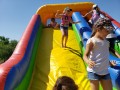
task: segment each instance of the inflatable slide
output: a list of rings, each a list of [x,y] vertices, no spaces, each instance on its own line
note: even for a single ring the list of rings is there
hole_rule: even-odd
[[[88,79],[87,78],[86,66],[82,58],[84,50],[85,41],[88,39],[91,32],[91,30],[87,24],[81,16],[81,14],[85,15],[84,14],[91,10],[93,3],[89,2],[82,2],[78,3],[60,4],[50,4],[42,6],[38,9],[35,15],[33,15],[22,37],[11,56],[7,61],[0,65],[0,90],[52,90],[53,86],[54,85],[56,80],[59,76],[63,76],[63,75],[71,77],[76,83],[79,87],[79,90],[90,90],[90,84]],[[61,33],[60,29],[46,28],[44,28],[44,25],[46,25],[48,19],[54,17],[57,10],[63,11],[63,9],[67,6],[71,8],[72,8],[74,13],[72,14],[71,15],[74,21],[81,20],[82,20],[83,24],[71,25],[73,26],[69,28],[69,37],[67,45],[67,48],[61,48]],[[114,90],[116,90],[116,86],[120,86],[116,81],[119,76],[115,76],[114,78],[113,76]],[[118,68],[117,66],[116,68],[112,68],[110,71],[112,75]],[[83,30],[83,32],[85,28],[89,28],[82,34],[83,36],[80,35],[80,31],[78,30]],[[116,27],[120,27],[120,24],[113,20],[115,23]],[[119,74],[119,70],[115,72]],[[115,59],[119,59],[117,58],[115,57]],[[110,56],[114,57],[113,55]]]

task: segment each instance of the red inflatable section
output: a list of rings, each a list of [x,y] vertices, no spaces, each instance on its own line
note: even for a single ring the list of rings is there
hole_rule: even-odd
[[[103,11],[102,11],[112,22],[114,24],[119,28],[120,28],[120,23],[118,22],[109,15]]]
[[[24,55],[29,41],[33,28],[35,23],[38,16],[39,15],[34,15],[30,21],[24,33],[23,34],[23,35],[17,46],[12,55],[6,62],[0,65],[0,90],[4,90],[4,87],[7,75],[12,67],[18,63],[20,62]]]

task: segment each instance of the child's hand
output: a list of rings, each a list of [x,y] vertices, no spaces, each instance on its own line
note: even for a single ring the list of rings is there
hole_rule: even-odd
[[[73,22],[73,24],[76,24],[82,22],[80,21],[76,21],[78,22]]]
[[[59,11],[61,10],[57,10],[57,13],[61,12]]]
[[[90,61],[89,59],[87,63],[90,68],[93,68],[95,66],[95,62],[91,60]]]
[[[111,62],[110,60],[110,66],[116,66],[116,61],[112,60]]]

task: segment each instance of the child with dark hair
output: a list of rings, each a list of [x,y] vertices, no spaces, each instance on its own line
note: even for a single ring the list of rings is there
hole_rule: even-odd
[[[78,87],[75,83],[73,79],[67,76],[62,76],[58,78],[53,88],[53,90],[78,90]]]
[[[57,28],[59,27],[59,25],[55,20],[55,18],[51,18],[51,21],[49,25],[48,23],[48,27]]]

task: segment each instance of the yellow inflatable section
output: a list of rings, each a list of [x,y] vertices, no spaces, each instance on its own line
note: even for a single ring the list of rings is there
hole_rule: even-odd
[[[80,57],[82,57],[81,52],[82,54],[81,50],[82,51],[76,39],[76,37],[74,32],[70,27],[69,32],[69,37],[67,45],[67,48],[61,48],[61,42],[60,44],[61,38],[61,34],[60,30],[54,30],[53,39],[53,50],[51,51],[50,66],[49,81],[47,85],[47,90],[52,90],[53,86],[54,86],[55,82],[59,76],[65,76],[63,75],[71,77],[76,83],[79,87],[79,90],[90,90],[89,83],[89,81],[87,79],[87,75],[85,65],[83,59]]]
[[[38,51],[36,57],[36,61],[34,70],[30,87],[29,86],[29,90],[52,90],[53,87],[56,81],[59,76],[63,76],[63,75],[71,77],[76,83],[79,87],[79,90],[90,90],[90,86],[89,82],[87,78],[87,74],[83,59],[81,57],[81,49],[76,39],[75,32],[71,29],[73,28],[69,28],[69,36],[67,46],[67,48],[61,48],[61,31],[58,29],[47,28],[43,29],[41,37],[39,44]]]

